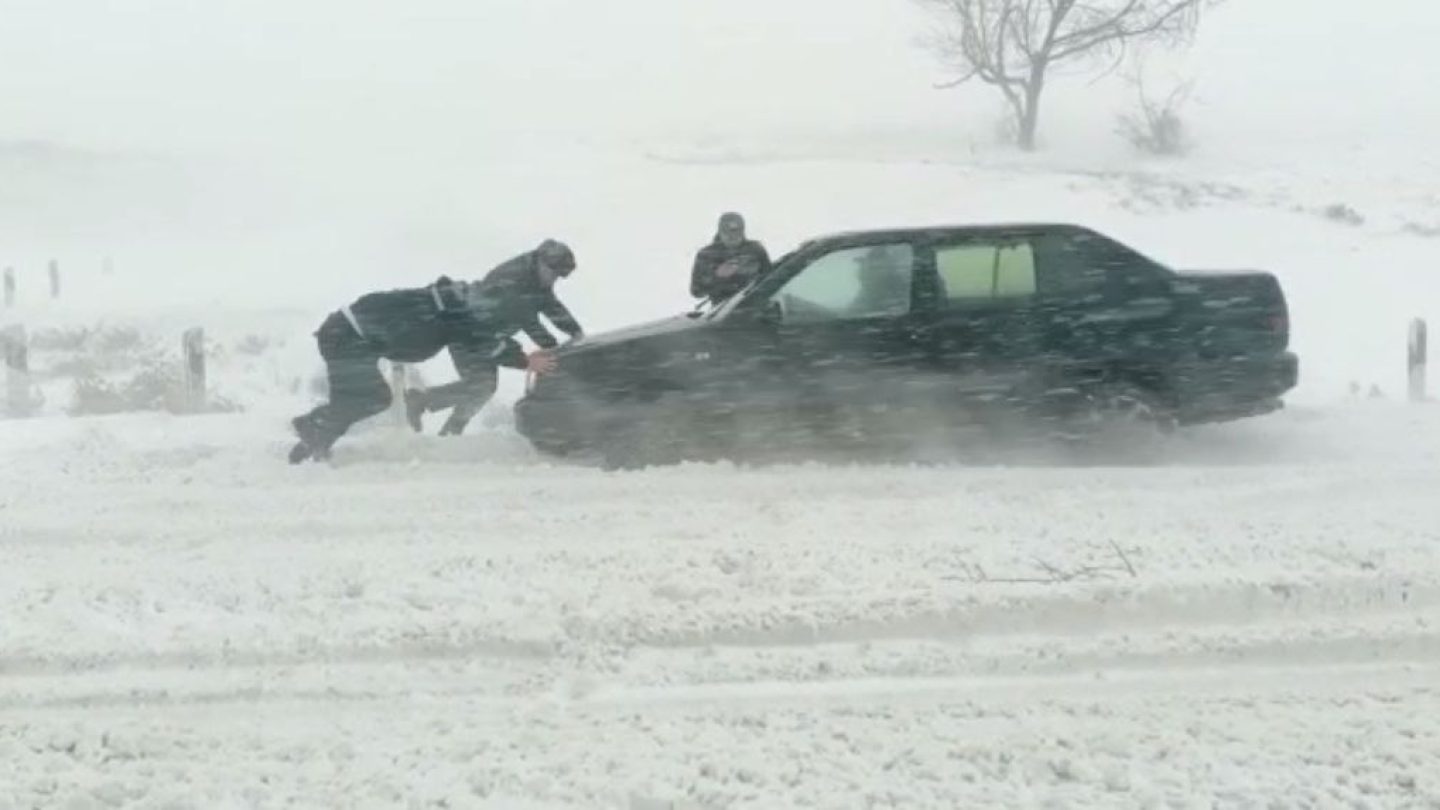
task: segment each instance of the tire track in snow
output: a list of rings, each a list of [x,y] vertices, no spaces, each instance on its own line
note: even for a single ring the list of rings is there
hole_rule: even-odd
[[[889,681],[898,684],[952,683],[962,693],[966,684],[1042,684],[1059,679],[1183,679],[1225,673],[1244,681],[1262,670],[1281,669],[1299,677],[1367,667],[1405,672],[1422,669],[1440,679],[1440,610],[1398,619],[1392,617],[1336,626],[1305,624],[1212,627],[1200,631],[1072,637],[1036,636],[996,637],[977,644],[900,640],[878,643],[841,643],[715,648],[638,647],[606,657],[589,654],[513,658],[395,649],[389,655],[301,661],[285,656],[184,666],[174,664],[117,666],[85,670],[36,670],[0,674],[0,709],[159,708],[216,704],[366,702],[414,697],[519,706],[534,700],[587,701],[592,694],[694,694],[718,696],[756,684],[786,684],[796,696],[842,690],[837,684]]]
[[[122,671],[209,670],[367,664],[492,661],[540,665],[579,661],[605,651],[657,650],[680,654],[717,648],[805,649],[828,645],[932,642],[942,644],[1004,643],[1007,638],[1047,638],[1054,644],[1085,645],[1088,640],[1125,634],[1232,635],[1235,628],[1270,627],[1326,646],[1342,643],[1333,636],[1355,622],[1412,622],[1422,627],[1440,627],[1440,585],[1405,578],[1357,578],[1296,584],[1278,583],[1201,584],[1140,590],[1109,586],[1078,588],[1034,584],[936,608],[934,595],[921,607],[899,598],[892,615],[864,619],[754,616],[749,627],[649,628],[613,623],[604,617],[571,621],[553,637],[402,640],[394,643],[314,644],[300,648],[93,652],[0,656],[0,677],[58,676]],[[1354,644],[1386,644],[1389,630],[1367,639],[1353,639]],[[1185,655],[1184,650],[1166,650],[1163,655]],[[1440,629],[1432,637],[1440,644]]]
[[[913,599],[928,606],[908,612],[903,598],[894,599],[902,615],[855,619],[767,618],[765,626],[652,632],[638,631],[625,640],[649,646],[681,648],[713,646],[772,646],[901,640],[959,641],[1001,635],[1085,636],[1100,633],[1210,627],[1284,621],[1322,623],[1336,619],[1409,614],[1440,609],[1440,583],[1408,578],[1357,577],[1303,582],[1204,583],[1139,589],[1120,585],[1076,588],[1050,583],[1037,583],[981,595],[988,582],[970,583],[976,589],[969,598],[950,597],[948,607],[937,594],[916,594]],[[801,600],[790,600],[789,608],[803,607]]]
[[[203,682],[187,686],[137,688],[129,691],[79,691],[30,697],[14,693],[0,697],[0,709],[11,711],[55,711],[101,709],[186,710],[201,706],[269,704],[345,704],[396,701],[463,702],[467,711],[522,712],[540,703],[597,709],[714,702],[727,704],[819,699],[860,700],[875,697],[898,699],[975,699],[998,696],[1033,702],[1037,695],[1096,698],[1146,691],[1231,690],[1247,694],[1294,691],[1306,692],[1317,686],[1353,690],[1358,683],[1372,689],[1414,686],[1432,694],[1440,692],[1440,650],[1430,648],[1422,655],[1376,662],[1328,662],[1322,665],[1267,662],[1219,664],[1205,661],[1087,672],[1054,672],[1019,675],[979,675],[833,678],[820,680],[755,680],[673,684],[653,686],[610,685],[585,679],[518,694],[474,686],[457,685],[435,688],[411,684],[389,689],[296,688],[255,685],[228,689],[207,688]]]
[[[20,656],[0,657],[0,676],[54,676],[135,669],[151,671],[301,666],[325,663],[336,664],[380,664],[397,661],[461,661],[479,659],[526,661],[542,661],[553,658],[559,653],[552,641],[495,639],[455,643],[443,641],[423,642],[404,642],[388,645],[319,646],[306,650],[231,650],[219,651],[181,650],[162,652],[121,652],[72,655],[62,653],[51,656]]]

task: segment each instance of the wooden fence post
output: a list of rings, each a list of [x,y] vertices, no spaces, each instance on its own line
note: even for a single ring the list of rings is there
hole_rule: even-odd
[[[21,325],[13,325],[0,334],[0,344],[3,344],[6,370],[6,413],[13,417],[22,417],[30,415],[32,404],[30,393],[30,380],[28,362],[28,344],[25,328]]]
[[[51,260],[49,263],[49,275],[51,295],[52,299],[59,299],[61,286],[59,266],[57,261]]]
[[[185,331],[182,338],[182,347],[184,356],[185,398],[185,406],[189,412],[196,413],[204,411],[206,404],[206,368],[204,328],[196,327]]]
[[[3,282],[4,292],[4,305],[7,309],[15,307],[16,293],[16,285],[14,267],[7,267],[4,272],[4,278]]]
[[[1407,360],[1409,398],[1411,402],[1424,402],[1427,397],[1426,389],[1427,341],[1427,326],[1424,319],[1416,318],[1411,322],[1409,334]]]

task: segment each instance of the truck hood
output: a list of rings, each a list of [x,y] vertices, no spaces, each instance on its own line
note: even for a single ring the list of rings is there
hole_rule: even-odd
[[[702,319],[679,315],[637,325],[586,336],[576,341],[566,344],[561,354],[578,353],[643,339],[676,334],[693,330],[700,327],[706,322]]]

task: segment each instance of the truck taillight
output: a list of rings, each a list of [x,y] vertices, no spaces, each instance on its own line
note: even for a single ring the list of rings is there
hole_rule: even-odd
[[[1267,320],[1267,324],[1271,332],[1278,334],[1285,334],[1288,330],[1288,318],[1284,315],[1270,315]]]

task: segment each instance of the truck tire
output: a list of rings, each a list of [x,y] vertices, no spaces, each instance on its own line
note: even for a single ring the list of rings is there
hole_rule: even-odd
[[[1108,463],[1153,464],[1163,459],[1169,438],[1176,428],[1176,421],[1171,408],[1154,392],[1144,387],[1124,381],[1112,381],[1081,388],[1081,398],[1077,408],[1062,424],[1061,440],[1085,463]]]
[[[597,439],[602,468],[613,471],[642,469],[646,467],[675,465],[691,459],[691,437],[688,432],[684,411],[678,404],[663,398],[654,402],[634,405],[607,422],[603,435]]]

